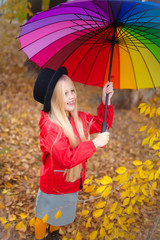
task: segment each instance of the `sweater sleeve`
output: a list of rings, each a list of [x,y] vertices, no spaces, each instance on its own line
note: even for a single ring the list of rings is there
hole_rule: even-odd
[[[58,162],[61,166],[68,169],[72,168],[77,165],[85,161],[93,155],[96,150],[95,146],[92,141],[81,142],[76,146],[78,147],[72,148],[70,145],[68,139],[64,136],[63,135],[57,139],[57,133],[53,131],[52,132],[50,131],[47,135],[45,139],[45,143],[47,152],[49,152],[54,160]]]
[[[104,117],[105,110],[105,106],[102,102],[99,107],[97,109],[97,116],[94,116],[90,114],[86,114],[88,115],[86,116],[88,124],[90,128],[90,134],[97,133],[97,132],[101,132],[101,129]],[[113,106],[112,104],[108,106],[107,112],[107,116],[106,120],[108,128],[108,129],[112,126],[114,111]]]

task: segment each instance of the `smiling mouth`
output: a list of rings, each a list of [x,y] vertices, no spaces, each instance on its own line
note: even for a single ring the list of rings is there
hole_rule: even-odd
[[[67,105],[74,105],[76,103],[74,102],[69,102],[71,103],[67,103]]]

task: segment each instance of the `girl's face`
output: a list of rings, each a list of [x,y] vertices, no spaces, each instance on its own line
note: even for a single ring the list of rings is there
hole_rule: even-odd
[[[75,108],[76,99],[77,97],[74,86],[72,82],[68,77],[64,82],[64,110],[68,112],[70,112],[74,110]]]

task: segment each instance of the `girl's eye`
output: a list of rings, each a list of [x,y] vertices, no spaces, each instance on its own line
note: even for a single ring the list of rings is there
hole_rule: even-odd
[[[75,91],[76,90],[72,89],[71,92],[74,93]]]
[[[66,96],[68,92],[65,92],[65,94]]]

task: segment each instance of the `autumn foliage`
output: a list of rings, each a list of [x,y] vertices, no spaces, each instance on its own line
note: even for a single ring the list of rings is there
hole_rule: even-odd
[[[107,240],[112,239],[134,239],[138,240],[145,239],[158,239],[159,235],[154,236],[150,238],[154,225],[158,235],[158,226],[155,226],[159,210],[160,150],[160,100],[158,95],[149,103],[144,103],[139,105],[139,110],[135,107],[130,110],[119,110],[115,111],[113,126],[110,131],[110,141],[106,149],[99,149],[87,163],[87,178],[85,182],[84,191],[79,194],[79,198],[76,218],[75,222],[67,227],[62,227],[60,231],[63,240],[98,239],[103,239]],[[40,115],[41,106],[34,101],[32,94],[34,82],[38,73],[33,70],[28,70],[26,63],[26,57],[23,53],[18,51],[19,47],[18,40],[15,40],[20,31],[19,24],[6,24],[1,23],[0,30],[2,34],[0,43],[1,51],[0,59],[1,63],[0,70],[0,85],[1,89],[0,100],[1,113],[0,116],[1,127],[0,140],[0,168],[1,172],[0,183],[0,189],[1,193],[0,198],[0,239],[6,240],[9,239],[34,239],[34,226],[35,222],[34,213],[35,201],[38,189],[41,163],[41,153],[39,147],[39,132],[38,123]],[[101,95],[101,89],[83,86],[76,83],[79,99],[79,108],[83,110],[94,114],[99,103]],[[57,219],[61,217],[61,212],[59,208],[55,216]],[[46,222],[49,216],[45,215],[42,221]]]

